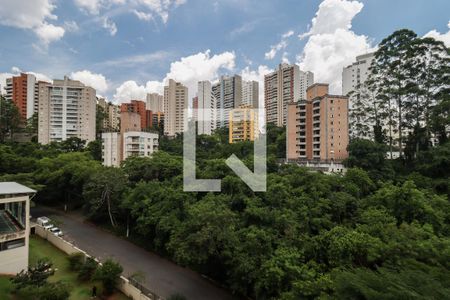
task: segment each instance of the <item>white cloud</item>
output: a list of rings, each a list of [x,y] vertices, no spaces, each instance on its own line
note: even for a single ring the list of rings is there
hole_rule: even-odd
[[[152,19],[154,14],[158,15],[164,23],[167,23],[170,11],[178,7],[186,2],[185,0],[75,0],[75,4],[82,10],[93,15],[97,15],[108,9],[116,7],[120,7],[133,8],[133,13],[141,20],[148,21]]]
[[[35,0],[31,1],[25,0],[2,0],[0,7],[0,24],[2,25],[15,27],[17,28],[31,30],[35,32],[45,47],[50,42],[58,40],[64,36],[64,28],[48,23],[48,21],[57,19],[57,16],[51,13],[55,9],[54,0]]]
[[[151,21],[153,18],[153,17],[150,13],[146,13],[141,11],[135,10],[131,11],[137,16],[139,20],[147,21]]]
[[[153,52],[145,54],[136,55],[118,58],[119,59],[108,60],[98,64],[102,66],[115,67],[133,67],[137,65],[146,64],[159,61],[165,60],[172,55],[171,53],[166,51],[156,51],[158,52]]]
[[[447,26],[448,26],[449,30],[445,33],[442,33],[442,34],[436,30],[433,30],[427,33],[424,37],[431,37],[437,40],[444,42],[444,44],[448,47],[450,47],[450,20]]]
[[[85,11],[92,14],[98,14],[103,1],[101,0],[75,0],[75,4],[80,8]]]
[[[102,21],[102,27],[108,30],[111,36],[114,36],[117,32],[117,27],[115,23],[106,17],[104,17]]]
[[[282,35],[281,41],[277,44],[276,45],[272,45],[270,51],[266,53],[265,54],[265,59],[266,59],[270,60],[274,58],[278,52],[279,51],[284,49],[288,46],[287,39],[290,37],[294,34],[294,31],[290,30]]]
[[[169,79],[173,79],[182,83],[188,87],[189,91],[189,98],[193,97],[197,89],[197,82],[203,80],[213,80],[217,79],[219,70],[224,69],[231,71],[235,68],[235,54],[231,52],[225,52],[211,56],[210,49],[190,56],[184,57],[177,61],[171,63],[170,70],[162,81],[149,81],[145,85],[140,85],[133,81],[127,81],[117,88],[114,97],[117,102],[125,102],[134,99],[145,99],[146,93],[155,92],[162,93],[164,85]]]
[[[302,52],[297,58],[299,64],[302,69],[314,72],[316,81],[319,82],[329,83],[331,93],[341,93],[341,79],[342,69],[353,62],[356,56],[372,50],[367,36],[355,34],[351,29],[351,23],[353,19],[363,8],[363,4],[357,1],[339,0],[324,0],[320,5],[315,17],[312,20],[312,25],[308,32],[299,36],[300,39],[308,37],[308,40]]]
[[[52,42],[61,39],[64,35],[65,31],[63,27],[55,26],[51,24],[44,23],[39,27],[35,29],[35,31],[40,40],[45,44],[43,45],[47,45]]]
[[[70,76],[73,80],[78,80],[85,84],[85,85],[93,87],[97,92],[98,93],[104,93],[107,91],[108,87],[107,81],[105,77],[101,74],[99,74],[93,73],[87,70],[81,70],[83,71],[72,72]]]

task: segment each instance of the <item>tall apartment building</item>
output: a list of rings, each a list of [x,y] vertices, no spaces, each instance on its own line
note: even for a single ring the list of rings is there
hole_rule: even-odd
[[[374,53],[366,53],[368,54],[361,55],[356,57],[356,62],[344,68],[342,74],[342,94],[347,96],[349,92],[354,91],[356,87],[360,84],[364,83],[367,79],[369,75],[369,69],[374,58]]]
[[[216,97],[212,94],[212,86],[210,81],[199,81],[198,84],[198,103],[197,108],[200,109],[196,112],[194,108],[194,113],[196,113],[197,117],[198,122],[197,133],[202,134],[211,135],[216,128],[217,122],[216,113],[217,101]]]
[[[6,92],[5,99],[14,103],[18,109],[22,120],[24,121],[32,117],[35,112],[37,112],[38,106],[38,101],[36,89],[37,85],[36,77],[32,74],[22,73],[18,76],[14,76],[6,79],[6,85],[5,90]]]
[[[198,96],[197,96],[192,99],[192,119],[195,121],[199,120],[198,119],[198,104],[199,106],[198,100]]]
[[[28,269],[29,247],[30,225],[30,195],[35,194],[35,191],[27,187],[14,182],[0,182],[0,274],[5,275],[15,275],[21,271]]]
[[[313,73],[309,71],[301,71],[300,69],[300,77],[299,75],[300,81],[300,85],[299,83],[300,89],[300,99],[306,99],[307,96],[306,93],[308,87],[314,84],[314,73]]]
[[[146,103],[146,109],[155,112],[164,112],[164,96],[157,93],[149,93],[151,94],[147,94]]]
[[[335,161],[339,162],[348,157],[347,147],[349,142],[348,111],[348,97],[332,95],[328,95],[328,84],[314,84],[307,89],[307,99],[290,103],[288,109],[288,119],[286,139],[287,141],[287,160],[302,160]]]
[[[221,76],[221,77],[218,83],[212,86],[212,92],[217,102],[216,104],[217,112],[217,127],[228,127],[229,118],[229,114],[232,109],[237,108],[241,105],[242,99],[242,77],[238,75],[232,76]]]
[[[184,132],[185,128],[185,110],[188,106],[188,88],[180,83],[170,79],[168,85],[164,87],[164,131],[165,135],[170,136],[174,136],[178,133]]]
[[[241,105],[249,106],[250,107],[255,108],[259,108],[259,83],[256,81],[243,81],[242,84],[242,98]]]
[[[122,146],[121,142],[122,140],[122,136],[120,132],[102,132],[102,157],[104,166],[110,166],[119,167],[122,160]]]
[[[124,112],[133,112],[139,114],[141,118],[141,129],[145,129],[149,127],[149,124],[147,124],[148,118],[147,119],[147,114],[146,103],[143,101],[135,100],[131,100],[130,103],[122,103],[121,106],[121,113]]]
[[[258,122],[258,113],[249,106],[241,106],[240,108],[236,108],[230,111],[229,120],[229,143],[234,143],[244,141],[253,141],[257,138],[259,133]]]
[[[264,77],[264,91],[266,115],[266,123],[272,123],[278,126],[282,126],[286,125],[287,107],[289,103],[298,101],[300,97],[300,69],[296,64],[291,65],[283,63],[279,65],[278,69]]]
[[[39,104],[38,117],[39,121],[38,128],[38,141],[42,144],[47,144],[51,142],[60,142],[72,137],[77,137],[84,140],[88,143],[95,140],[96,126],[96,91],[91,87],[86,86],[79,81],[69,79],[67,76],[62,80],[54,80],[52,84],[41,82],[38,83]]]
[[[111,103],[109,103],[108,108],[108,116],[109,128],[116,131],[120,129],[120,107]]]

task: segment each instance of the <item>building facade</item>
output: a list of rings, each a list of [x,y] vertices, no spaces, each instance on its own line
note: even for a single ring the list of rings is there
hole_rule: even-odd
[[[264,77],[264,98],[266,113],[266,123],[271,123],[280,126],[286,125],[287,107],[289,103],[298,101],[300,97],[300,68],[296,65],[283,64],[279,65],[278,69]]]
[[[147,94],[146,103],[146,109],[155,112],[164,112],[164,96],[157,93],[149,93],[151,94]]]
[[[108,166],[119,167],[122,160],[122,156],[121,151],[122,151],[121,142],[122,140],[120,132],[102,132],[102,157],[104,166]]]
[[[217,116],[217,127],[228,127],[229,118],[229,114],[232,109],[237,108],[241,105],[242,99],[242,77],[238,75],[232,76],[221,76],[221,77],[218,83],[212,86],[212,93],[216,100]]]
[[[30,203],[29,196],[37,192],[15,182],[0,182],[0,274],[5,275],[14,275],[18,273],[22,270],[27,270],[28,266],[29,248],[30,222]]]
[[[158,134],[154,133],[147,132],[141,131],[129,131],[124,133],[123,138],[123,160],[125,160],[129,157],[134,156],[144,157],[148,157],[158,150],[159,145],[158,142]]]
[[[38,100],[36,91],[37,85],[36,77],[32,74],[22,73],[18,76],[14,76],[6,79],[6,85],[5,90],[6,92],[5,99],[14,103],[18,109],[22,121],[25,121],[33,116],[33,114],[37,112],[38,106]]]
[[[196,111],[194,107],[194,113],[198,121],[197,132],[198,134],[202,134],[211,135],[216,128],[217,124],[217,111],[216,109],[217,105],[217,101],[216,97],[212,94],[212,86],[210,81],[199,81],[198,84],[198,97],[197,95],[198,102],[197,106],[198,110]]]
[[[184,132],[185,128],[185,109],[187,109],[188,101],[188,88],[180,83],[173,80],[169,79],[168,85],[164,87],[164,131],[165,135],[172,137],[179,133]]]
[[[65,77],[63,80],[54,80],[52,84],[41,82],[38,83],[39,104],[38,117],[38,141],[42,144],[47,144],[51,142],[60,142],[72,137],[80,138],[88,143],[95,140],[96,126],[96,92],[93,88],[86,86],[82,83]]]
[[[259,134],[258,121],[258,113],[249,106],[242,106],[239,108],[234,109],[230,112],[229,119],[229,143],[234,143],[244,141],[253,141],[257,138]]]
[[[254,108],[259,108],[259,83],[256,81],[243,81],[242,84],[242,98],[241,105],[243,105]]]
[[[346,96],[349,93],[355,90],[358,85],[365,83],[370,73],[369,69],[374,58],[374,53],[366,53],[368,54],[361,55],[356,57],[356,62],[344,68],[342,72],[342,94]]]
[[[146,103],[143,101],[136,100],[132,100],[128,103],[122,103],[120,109],[121,113],[126,112],[131,112],[139,114],[141,119],[141,129],[145,129],[149,127],[147,123],[148,120],[147,115]]]
[[[300,81],[299,85],[300,89],[300,99],[306,99],[307,95],[306,92],[308,87],[314,84],[314,73],[313,73],[309,71],[301,71],[301,69],[299,75]]]
[[[348,98],[344,96],[328,95],[328,84],[314,84],[307,89],[307,99],[290,103],[288,109],[288,119],[286,139],[287,145],[287,160],[301,160],[330,161],[339,162],[348,157],[347,147],[349,142],[348,111]]]

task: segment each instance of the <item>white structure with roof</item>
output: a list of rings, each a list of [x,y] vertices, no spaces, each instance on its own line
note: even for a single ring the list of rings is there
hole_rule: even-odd
[[[29,220],[30,214],[30,195],[34,195],[36,191],[15,182],[0,182],[0,274],[14,275],[28,267],[29,245],[30,224]]]

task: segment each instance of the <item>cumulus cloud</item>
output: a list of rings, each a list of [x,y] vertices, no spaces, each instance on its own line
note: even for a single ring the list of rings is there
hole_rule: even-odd
[[[71,79],[78,80],[85,84],[85,85],[93,87],[97,92],[98,93],[104,93],[107,91],[108,87],[107,81],[105,77],[101,74],[92,73],[91,71],[87,70],[81,70],[83,71],[72,72],[70,75]]]
[[[353,18],[362,10],[363,4],[357,1],[339,0],[324,0],[320,5],[315,17],[312,20],[310,28],[306,33],[299,35],[300,39],[308,38],[302,53],[297,57],[297,61],[302,69],[314,72],[316,81],[329,83],[331,92],[336,93],[341,93],[341,79],[342,69],[353,62],[356,56],[363,54],[372,50],[368,37],[364,35],[357,35],[351,30]]]
[[[117,88],[114,98],[117,102],[125,102],[134,99],[145,99],[145,94],[152,92],[162,93],[164,85],[169,79],[173,79],[182,83],[188,87],[189,91],[189,97],[192,98],[195,94],[198,81],[205,80],[214,80],[218,78],[218,72],[223,69],[231,71],[235,66],[235,54],[231,52],[225,52],[211,56],[210,49],[190,56],[184,57],[177,61],[171,63],[170,70],[162,81],[149,81],[144,85],[140,85],[133,81],[127,81]]]
[[[450,47],[450,20],[447,26],[448,26],[449,30],[445,33],[441,33],[436,30],[433,30],[424,35],[426,36],[424,37],[431,37],[437,40],[444,42],[444,44],[448,47]]]
[[[266,53],[265,54],[265,59],[266,59],[270,60],[274,58],[278,52],[286,48],[288,44],[287,42],[288,38],[292,36],[294,33],[294,31],[290,30],[282,35],[282,37],[279,43],[275,45],[272,45],[270,51]]]
[[[64,36],[65,30],[63,27],[55,26],[51,24],[49,24],[45,23],[35,29],[35,31],[37,35],[44,44],[45,45],[47,45],[52,42],[60,39]]]
[[[58,17],[51,12],[56,8],[52,0],[35,0],[31,1],[25,0],[2,0],[0,7],[0,24],[3,25],[34,31],[41,41],[45,46],[49,43],[61,39],[64,35],[65,29],[62,27],[47,23],[49,21],[54,21]]]

